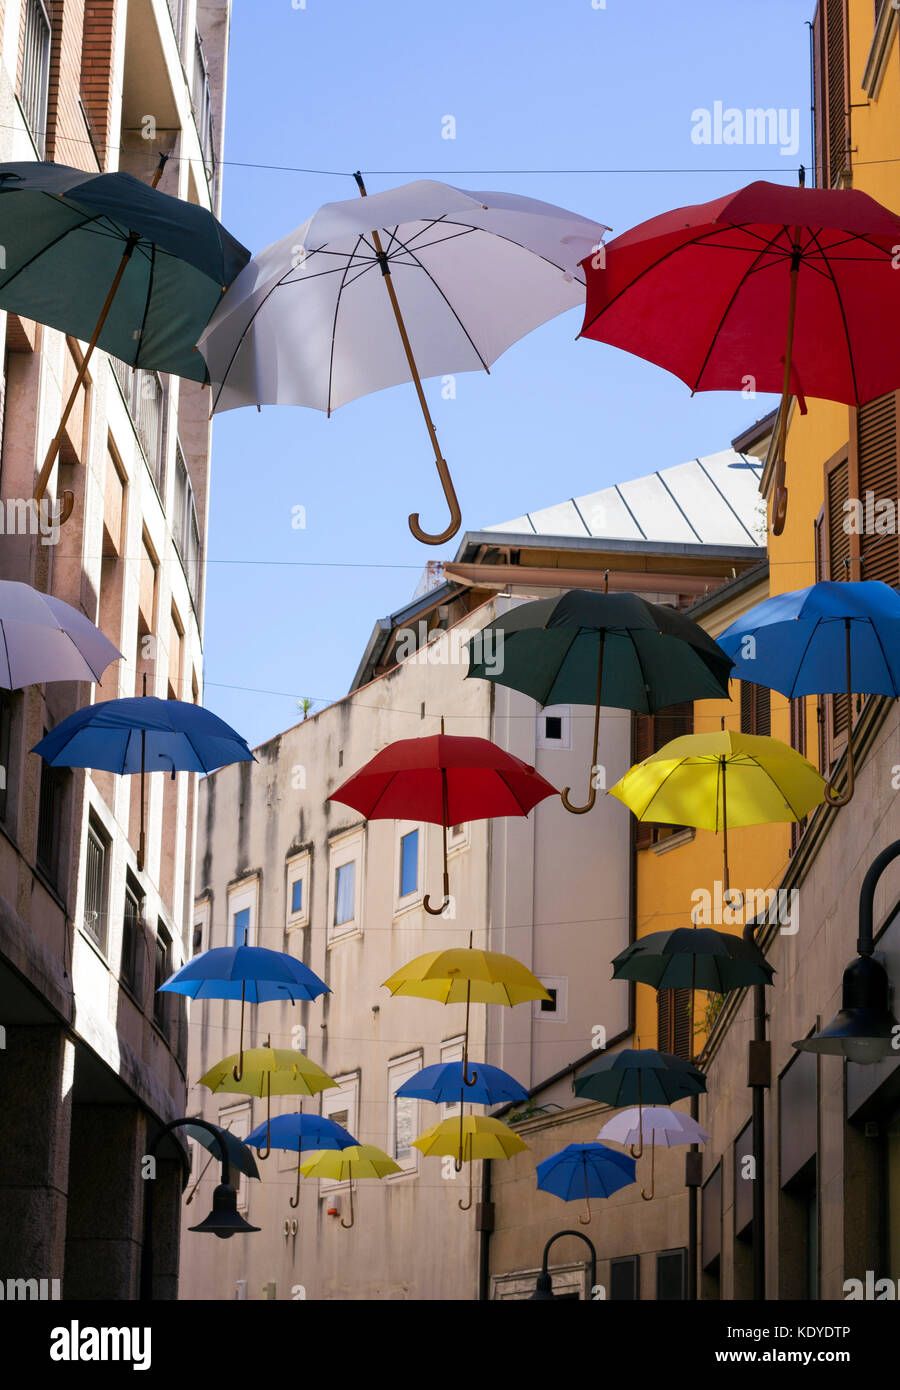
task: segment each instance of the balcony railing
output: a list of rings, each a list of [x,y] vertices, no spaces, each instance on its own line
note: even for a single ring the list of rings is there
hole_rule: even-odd
[[[51,30],[46,8],[41,0],[26,0],[21,91],[21,104],[24,116],[40,156],[44,156],[45,146],[51,39]]]
[[[216,162],[213,137],[211,90],[207,66],[199,34],[195,34],[194,65],[192,88],[192,103],[207,179],[213,198],[216,175]]]
[[[180,52],[183,30],[185,6],[185,0],[167,0],[169,10],[178,47]]]
[[[165,477],[165,445],[166,389],[158,373],[141,369],[134,370],[117,358],[109,358],[128,407],[144,455],[160,496],[164,497]]]
[[[200,579],[200,535],[192,487],[180,443],[176,440],[175,461],[175,479],[173,525],[173,537],[183,564],[194,607],[199,609]]]

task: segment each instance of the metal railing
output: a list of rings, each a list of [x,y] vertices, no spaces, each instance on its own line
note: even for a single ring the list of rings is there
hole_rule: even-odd
[[[217,169],[213,137],[211,89],[207,66],[199,33],[195,33],[193,78],[191,91],[194,116],[200,143],[207,180],[213,200],[215,199],[215,184]]]
[[[182,562],[195,609],[199,608],[201,565],[201,548],[199,527],[191,483],[180,442],[176,440],[175,455],[175,480],[173,518],[173,537]]]
[[[51,28],[46,9],[41,0],[26,0],[21,93],[21,105],[24,116],[40,156],[44,156],[45,150],[51,40]]]
[[[185,8],[185,0],[167,0],[168,7],[179,50],[180,51],[183,34],[183,28]]]
[[[164,498],[165,478],[165,449],[166,389],[159,374],[139,368],[134,370],[117,358],[111,357],[110,361],[129,410],[142,450],[160,496]]]

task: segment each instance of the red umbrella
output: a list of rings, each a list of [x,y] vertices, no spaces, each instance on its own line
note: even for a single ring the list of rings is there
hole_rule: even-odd
[[[446,735],[442,734],[398,741],[386,747],[327,799],[347,804],[369,819],[407,819],[439,824],[443,826],[443,904],[433,908],[427,894],[422,904],[431,915],[441,915],[449,901],[449,878],[447,856],[447,827],[478,819],[527,814],[541,800],[560,793],[531,766],[483,738]]]
[[[900,218],[863,192],[787,187],[760,181],[718,200],[661,214],[619,236],[605,249],[605,269],[595,257],[584,260],[588,295],[581,335],[618,346],[670,370],[695,391],[751,389],[782,394],[772,531],[778,536],[783,529],[787,503],[784,452],[788,401],[795,394],[805,414],[805,394],[858,406],[900,387],[900,270],[895,268],[900,250]]]

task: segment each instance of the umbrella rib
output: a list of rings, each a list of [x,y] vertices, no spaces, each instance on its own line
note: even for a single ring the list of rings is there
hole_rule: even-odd
[[[738,295],[743,288],[750,274],[756,270],[762,257],[772,244],[771,241],[759,252],[752,265],[743,273],[726,306],[711,340],[692,388],[693,392],[698,390],[700,382],[709,362],[725,323]]]
[[[683,241],[668,250],[643,269],[618,291],[616,295],[601,307],[590,321],[586,320],[578,336],[583,336],[617,301],[640,281],[668,260],[675,256],[687,247],[704,244],[721,230],[721,224],[717,224],[709,231],[692,238],[688,241]],[[748,230],[747,224],[730,224],[737,230]]]
[[[137,340],[137,346],[134,358],[134,363],[136,367],[140,354],[152,295],[156,261],[155,256],[155,244],[151,247],[150,262],[150,272],[149,276],[143,316]]]
[[[544,692],[545,696],[549,697],[552,693],[563,667],[579,637],[585,633],[586,629],[581,625],[576,625],[572,631],[572,636],[567,647],[560,660]],[[548,701],[541,701],[541,708],[546,708]],[[593,705],[596,701],[589,702]]]
[[[332,396],[337,323],[344,288],[350,268],[350,261],[344,268],[340,284],[337,292],[333,319],[331,344],[329,360],[327,403],[327,413],[330,418],[332,406]],[[364,236],[360,235],[357,239],[351,258],[356,255],[358,247],[362,244],[366,244]]]
[[[86,224],[92,221],[93,217],[85,217],[83,221],[67,228],[50,241],[45,243],[30,257],[11,274],[0,282],[0,287],[4,290],[10,285],[12,281],[42,256],[61,242],[74,231],[82,230]]]
[[[481,363],[485,371],[489,373],[489,366],[445,293],[432,274],[419,259],[415,252],[399,238],[395,238],[408,254],[412,256],[417,265],[441,297]]]
[[[897,684],[885,650],[876,624],[870,618],[869,622],[885,663],[886,669],[896,692]]]
[[[832,283],[840,312],[854,392],[855,404],[859,406],[859,394],[852,349],[843,301],[833,270],[828,262],[823,249],[818,241],[818,237],[814,233],[814,239],[828,269],[828,274]]]
[[[795,819],[798,821],[802,818],[789,799],[787,794],[783,788],[777,783],[772,775],[763,765],[756,756],[751,754],[749,756],[751,761],[764,775],[783,798]]]

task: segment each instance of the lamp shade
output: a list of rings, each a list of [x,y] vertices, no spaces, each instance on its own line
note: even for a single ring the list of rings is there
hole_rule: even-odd
[[[841,1055],[859,1064],[874,1064],[895,1053],[895,1039],[900,1038],[900,1026],[890,1011],[888,975],[883,965],[871,956],[858,956],[844,971],[842,986],[842,1007],[830,1024],[819,1033],[793,1044],[795,1049],[827,1055]]]
[[[219,1184],[214,1191],[212,1211],[201,1223],[189,1229],[193,1231],[213,1234],[221,1238],[229,1238],[235,1234],[254,1232],[260,1229],[249,1224],[237,1211],[237,1194],[234,1188],[226,1184]]]

